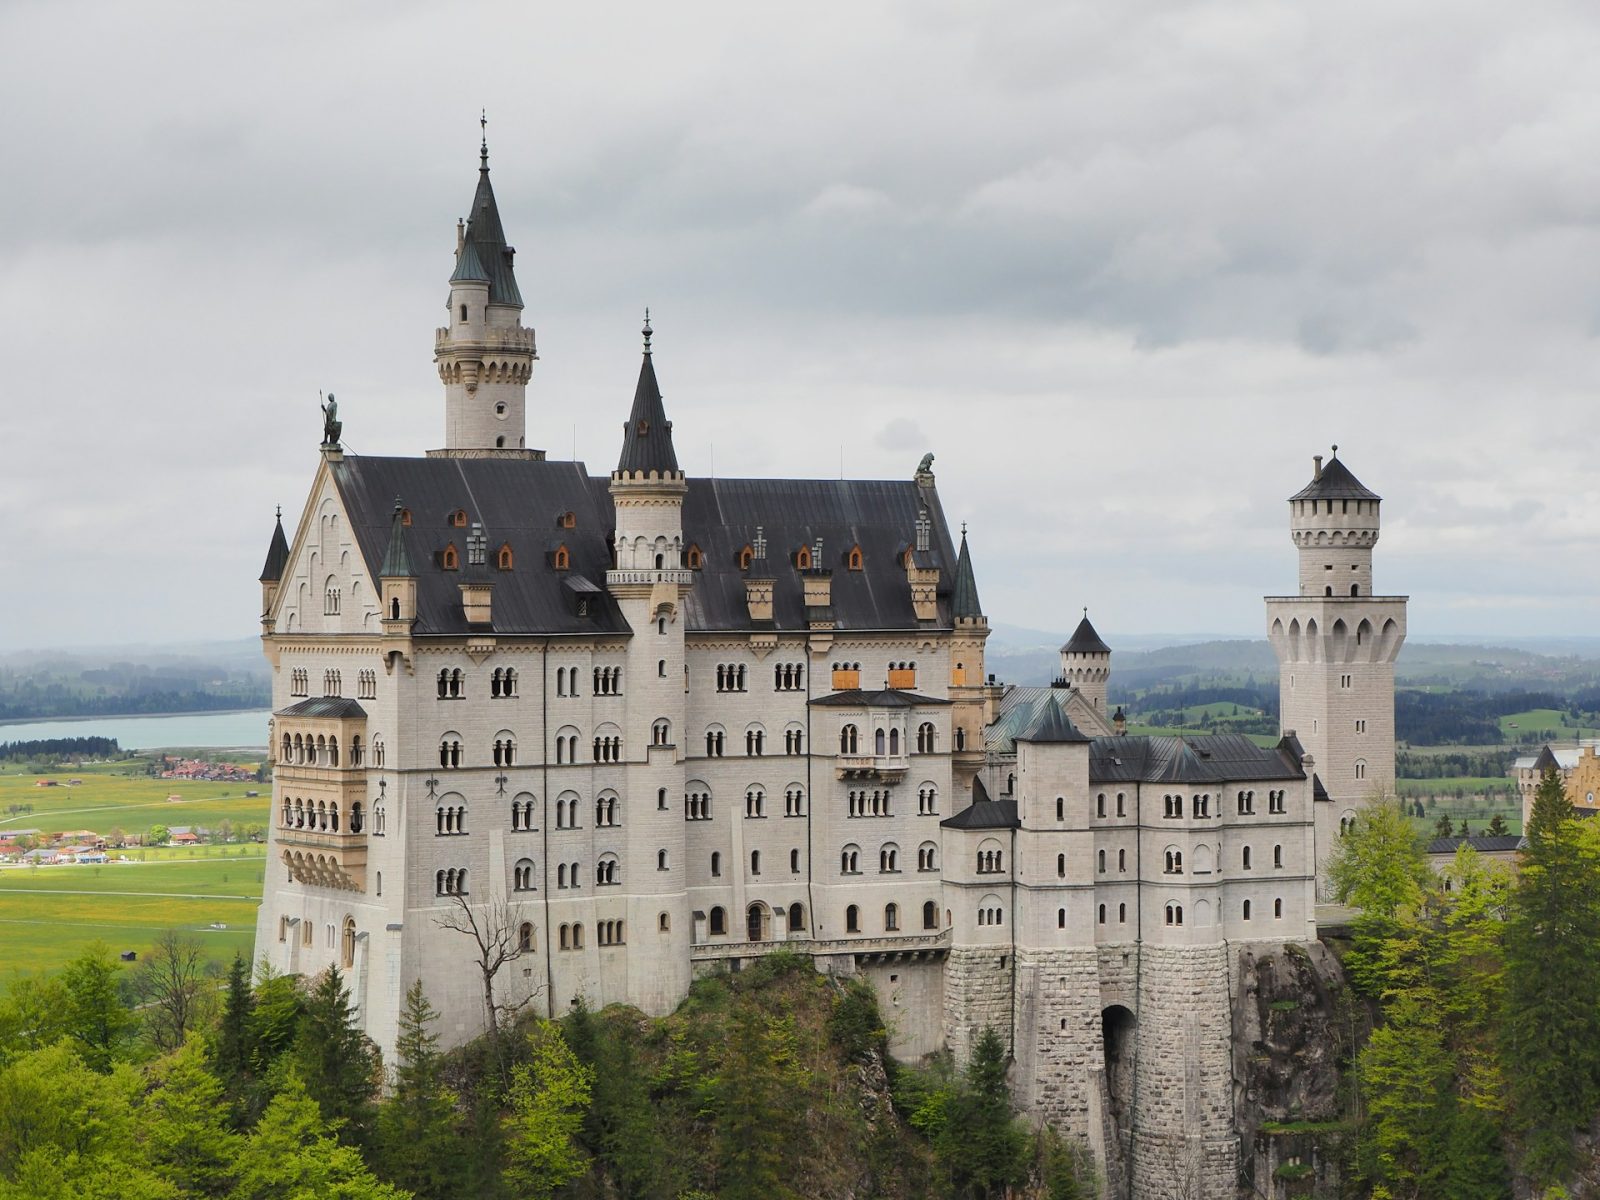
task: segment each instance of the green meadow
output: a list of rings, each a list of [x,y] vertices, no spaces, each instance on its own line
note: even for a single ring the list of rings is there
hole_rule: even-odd
[[[0,868],[0,988],[20,973],[57,969],[93,941],[104,941],[115,952],[134,950],[143,957],[162,931],[174,928],[200,936],[212,958],[222,963],[238,952],[250,958],[265,858],[261,847],[204,847],[213,853],[194,856],[146,851],[148,862]]]
[[[154,825],[214,827],[225,819],[235,826],[267,823],[270,805],[270,783],[193,781],[153,778],[143,773],[143,759],[110,764],[95,764],[41,772],[23,771],[9,765],[0,775],[0,835],[15,829],[39,829],[49,832],[85,828],[106,836],[116,830],[139,835]],[[38,779],[54,779],[60,787],[36,787]],[[32,812],[11,812],[13,806],[32,806]],[[68,779],[81,779],[79,786],[65,786]],[[245,791],[259,791],[257,798],[245,797]]]

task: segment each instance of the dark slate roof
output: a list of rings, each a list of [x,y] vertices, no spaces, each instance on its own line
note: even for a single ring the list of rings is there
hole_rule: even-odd
[[[963,528],[952,597],[952,615],[956,618],[974,618],[983,616],[979,599],[966,534]]]
[[[856,689],[837,692],[814,698],[808,702],[816,706],[841,707],[905,708],[950,705],[952,701],[894,689],[870,691]]]
[[[1313,801],[1330,801],[1331,797],[1320,778],[1320,775],[1313,773],[1312,780]]]
[[[1091,739],[1078,730],[1058,705],[1046,705],[1031,726],[1016,735],[1014,740],[1035,743],[1089,743]]]
[[[667,420],[653,365],[653,358],[648,345],[649,325],[645,326],[647,340],[631,412],[624,426],[624,437],[617,469],[622,472],[644,472],[677,473],[678,464],[673,443],[671,422]]]
[[[1089,776],[1091,783],[1141,782],[1218,784],[1240,782],[1305,779],[1305,775],[1295,757],[1281,745],[1270,748],[1257,747],[1249,738],[1236,733],[1186,736],[1123,736],[1095,738],[1091,745]]]
[[[282,717],[341,718],[365,718],[368,714],[354,699],[334,697],[318,697],[301,701],[275,714]]]
[[[452,542],[463,565],[471,522],[481,523],[495,550],[505,542],[512,547],[514,570],[492,569],[494,626],[499,633],[532,632],[558,634],[625,632],[628,628],[614,602],[602,593],[591,617],[579,617],[568,582],[580,578],[602,585],[612,560],[608,540],[614,521],[603,481],[591,481],[582,463],[514,459],[396,458],[347,455],[331,468],[366,563],[381,563],[388,557],[394,496],[402,496],[413,523],[400,529],[401,547],[418,581],[416,635],[466,633],[460,590],[461,572],[442,569],[438,556]],[[570,570],[555,571],[542,550],[552,540],[568,548]],[[451,527],[449,517],[458,508],[467,512],[469,528]],[[559,515],[568,511],[575,513],[575,528],[558,528]]]
[[[1289,498],[1291,502],[1304,499],[1346,499],[1381,500],[1379,496],[1364,486],[1336,455],[1321,469],[1321,473],[1306,486]]]
[[[1542,748],[1534,763],[1534,770],[1542,775],[1547,771],[1554,771],[1559,774],[1561,767],[1555,755],[1547,743]]]
[[[1427,854],[1454,855],[1463,842],[1479,853],[1502,853],[1521,849],[1524,843],[1522,835],[1488,835],[1452,836],[1432,839],[1427,846]]]
[[[1086,612],[1070,639],[1060,650],[1064,653],[1091,654],[1111,654],[1111,648],[1100,638],[1088,618]]]
[[[702,549],[705,565],[685,603],[691,630],[733,630],[750,628],[744,578],[774,578],[773,628],[778,631],[808,629],[801,572],[794,564],[795,551],[823,539],[822,567],[831,568],[831,615],[839,630],[889,630],[952,626],[949,589],[957,558],[936,492],[908,481],[760,479],[691,479],[684,505],[683,524],[685,541]],[[939,617],[931,626],[918,621],[899,552],[915,537],[916,518],[925,507],[931,522],[930,550],[918,558],[941,570]],[[766,543],[766,558],[756,558],[746,574],[737,569],[740,550],[755,545],[759,526]],[[845,560],[852,545],[862,548],[863,570],[849,571]],[[602,495],[609,483],[595,481]]]
[[[289,557],[289,549],[282,523],[280,512],[270,542],[266,559],[260,577],[261,582],[280,582]]]
[[[513,272],[513,250],[507,246],[485,158],[480,170],[478,182],[465,234],[465,243],[452,279],[486,279],[489,283],[489,303],[522,307],[523,303]]]
[[[975,778],[973,784],[973,801],[968,807],[941,822],[942,827],[970,830],[1001,829],[1015,829],[1020,827],[1015,799],[1007,798],[997,801],[991,799],[980,779]]]
[[[411,561],[406,549],[404,518],[404,507],[397,497],[391,519],[389,539],[379,575],[388,578],[410,578],[414,573]]]
[[[468,529],[448,525],[449,515],[459,508],[484,527],[493,550],[509,542],[516,565],[508,572],[492,568],[494,626],[499,633],[626,633],[627,626],[603,586],[612,558],[609,540],[615,525],[608,478],[591,478],[582,463],[492,458],[392,458],[348,455],[330,467],[368,567],[385,562],[391,540],[394,496],[402,496],[413,521],[401,529],[401,547],[418,582],[417,635],[465,633],[459,585],[462,572],[442,570],[437,557],[452,541],[464,564]],[[774,579],[774,620],[766,629],[807,630],[802,573],[792,562],[791,553],[821,536],[829,563],[859,543],[865,564],[860,572],[833,563],[831,616],[839,630],[913,630],[951,626],[949,593],[940,594],[938,621],[919,623],[912,607],[910,587],[896,552],[915,531],[916,516],[925,506],[931,521],[929,563],[942,569],[941,587],[948,587],[955,556],[936,493],[909,481],[756,480],[690,480],[684,503],[684,538],[705,554],[684,607],[690,631],[750,629],[739,551],[763,528],[769,557],[754,562],[748,575]],[[591,617],[577,617],[574,592],[589,588],[598,605]],[[570,552],[570,571],[555,571],[549,558],[560,544]],[[560,528],[556,519],[567,510],[575,513],[575,528]]]

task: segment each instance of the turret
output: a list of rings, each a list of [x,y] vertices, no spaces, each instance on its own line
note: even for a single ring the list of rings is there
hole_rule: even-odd
[[[1299,591],[1302,596],[1346,597],[1372,595],[1372,551],[1378,539],[1380,497],[1364,486],[1339,459],[1334,445],[1331,460],[1324,467],[1322,455],[1313,456],[1313,480],[1290,498],[1292,538],[1299,551]]]
[[[281,519],[281,506],[277,511],[275,528],[270,541],[266,559],[259,580],[262,586],[262,620],[265,632],[271,632],[271,623],[270,613],[281,585],[282,577],[288,561],[289,550]]]
[[[406,545],[405,528],[410,520],[398,496],[393,511],[389,541],[379,574],[382,604],[383,655],[387,662],[391,653],[398,653],[409,662],[411,633],[417,617],[417,582]]]
[[[1103,713],[1106,707],[1107,686],[1110,672],[1111,649],[1100,637],[1090,622],[1085,607],[1083,617],[1070,640],[1060,648],[1061,673],[1060,682],[1076,688],[1095,709]]]
[[[486,455],[496,453],[543,457],[526,449],[526,389],[536,355],[534,331],[521,325],[522,298],[513,272],[514,249],[507,244],[490,179],[485,138],[481,148],[479,177],[469,219],[457,226],[456,264],[450,280],[446,325],[436,331],[435,358],[446,393],[446,454]]]

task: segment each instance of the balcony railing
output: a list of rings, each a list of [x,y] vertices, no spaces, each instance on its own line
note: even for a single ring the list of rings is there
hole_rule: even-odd
[[[909,769],[909,756],[903,753],[895,755],[858,755],[841,754],[836,760],[836,769],[841,779],[851,775],[897,776],[905,774]]]
[[[691,954],[693,961],[711,961],[730,958],[750,958],[781,950],[817,955],[858,954],[937,953],[948,949],[951,941],[950,930],[934,933],[880,934],[857,937],[815,939],[799,934],[782,939],[755,941],[730,941],[715,939],[691,946]]]

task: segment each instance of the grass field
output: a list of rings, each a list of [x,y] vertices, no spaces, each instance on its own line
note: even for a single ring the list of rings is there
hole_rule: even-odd
[[[237,952],[251,956],[265,860],[261,847],[205,847],[206,854],[144,852],[153,860],[143,863],[0,869],[0,988],[18,974],[59,968],[93,941],[104,941],[115,952],[134,950],[144,955],[162,931],[175,928],[201,937],[213,959],[224,963]],[[244,850],[245,854],[218,853]]]
[[[1554,709],[1536,709],[1502,716],[1499,721],[1502,733],[1508,743],[1515,743],[1530,734],[1550,733],[1562,737],[1575,737],[1581,732],[1585,732],[1590,736],[1596,736],[1596,722],[1593,714],[1583,714],[1580,720],[1574,721],[1567,711]]]
[[[104,835],[119,829],[129,834],[142,833],[153,825],[214,826],[226,819],[236,826],[267,823],[270,806],[270,784],[170,780],[146,776],[141,759],[125,763],[97,764],[39,773],[9,767],[0,774],[0,830],[37,828],[48,832],[86,827]],[[64,786],[45,788],[35,786],[39,778],[53,779]],[[33,812],[10,813],[12,805],[32,805]],[[82,779],[80,786],[65,787],[67,779]],[[246,798],[247,789],[262,793],[258,797]]]

